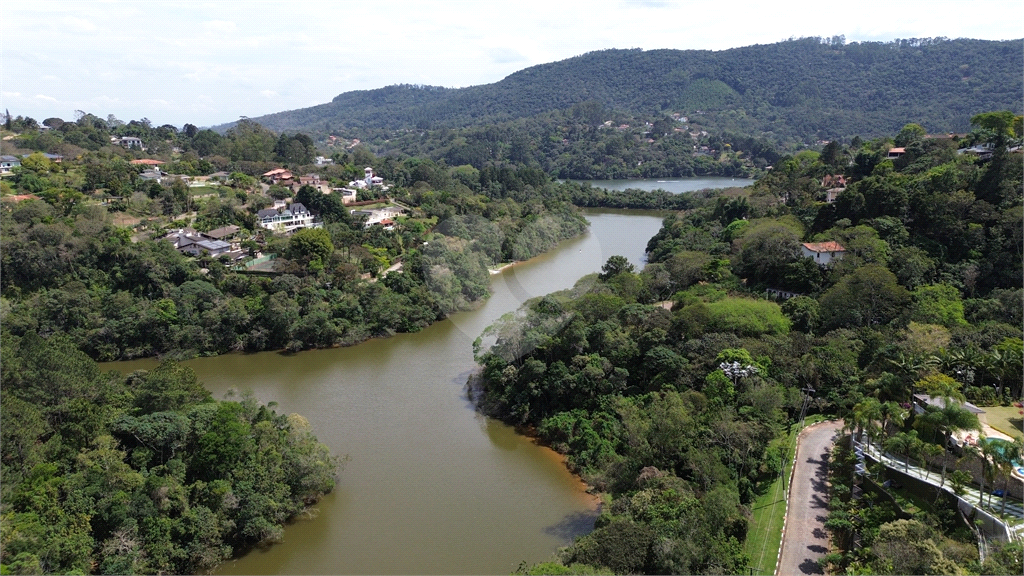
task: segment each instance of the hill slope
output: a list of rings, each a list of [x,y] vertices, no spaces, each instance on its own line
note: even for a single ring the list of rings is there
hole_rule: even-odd
[[[384,129],[463,127],[528,117],[592,100],[606,108],[640,114],[701,114],[702,123],[719,129],[770,137],[778,141],[892,134],[908,121],[920,122],[929,132],[965,131],[971,115],[985,110],[1008,109],[1022,113],[1024,40],[990,41],[965,39],[905,40],[888,43],[831,43],[816,37],[714,52],[693,50],[605,50],[525,69],[492,84],[456,89],[403,85],[340,94],[327,104],[254,118],[272,130],[317,133]]]

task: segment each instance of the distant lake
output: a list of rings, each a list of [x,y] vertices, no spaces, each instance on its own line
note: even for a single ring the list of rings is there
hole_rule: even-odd
[[[703,177],[657,178],[604,180],[572,180],[581,183],[588,183],[593,186],[615,191],[623,191],[630,188],[651,191],[657,189],[661,189],[677,194],[711,188],[715,189],[735,187],[743,187],[753,184],[756,180],[745,178],[717,177]]]

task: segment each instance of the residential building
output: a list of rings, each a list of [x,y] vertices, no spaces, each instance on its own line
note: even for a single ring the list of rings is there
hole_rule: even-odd
[[[201,235],[190,229],[180,229],[167,235],[165,238],[173,243],[175,248],[180,252],[194,256],[198,256],[205,252],[214,257],[230,252],[232,247],[230,243],[218,240],[213,240],[205,238]]]
[[[333,188],[332,192],[336,193],[341,194],[343,204],[347,204],[352,203],[357,201],[357,190],[350,188]]]
[[[155,166],[151,168],[144,171],[139,174],[139,178],[143,180],[154,180],[158,183],[162,183],[163,179],[167,178],[168,174],[165,172],[163,172]]]
[[[941,409],[946,408],[946,400],[942,397],[933,396],[926,394],[914,394],[914,406],[915,414],[919,415],[923,414],[928,406],[934,406]],[[951,398],[952,403],[959,406],[976,415],[985,413],[986,412],[970,402],[962,402]]]
[[[7,174],[12,172],[14,168],[20,167],[21,163],[20,159],[14,156],[4,155],[0,157],[0,174]]]
[[[260,210],[257,215],[260,227],[279,232],[290,233],[302,228],[321,228],[323,223],[315,221],[315,217],[303,204],[296,202],[288,208],[279,211],[273,208]]]
[[[293,177],[292,173],[288,169],[278,168],[263,174],[264,178],[270,181],[271,184],[290,184]]]
[[[212,240],[222,240],[231,236],[240,231],[240,227],[236,225],[231,225],[219,228],[200,234],[203,236]]]
[[[308,174],[299,177],[298,181],[293,183],[292,186],[293,192],[297,192],[303,186],[311,186],[315,188],[323,194],[330,194],[332,189],[329,181],[321,179],[319,174]]]
[[[144,149],[142,140],[138,137],[126,136],[127,137],[122,137],[117,141],[120,145],[126,148],[133,148]]]
[[[906,152],[905,147],[894,147],[889,150],[886,157],[888,159],[896,159],[902,157]]]
[[[840,260],[845,253],[845,248],[835,241],[827,241],[829,242],[809,243],[802,243],[802,256],[812,258],[815,262],[821,266],[826,266],[834,260]]]
[[[403,212],[401,207],[392,205],[383,208],[367,210],[354,210],[350,213],[355,217],[365,216],[366,220],[363,226],[368,227],[379,224],[384,225],[384,221],[391,221],[390,227],[393,228],[394,224],[393,220]]]
[[[374,186],[379,186],[383,185],[383,178],[376,176],[374,176],[372,167],[366,167],[364,170],[364,179],[349,182],[349,188],[362,189]]]
[[[827,175],[823,177],[821,185],[826,189],[826,203],[834,203],[839,194],[846,188],[847,182],[844,176],[840,174],[835,175]]]

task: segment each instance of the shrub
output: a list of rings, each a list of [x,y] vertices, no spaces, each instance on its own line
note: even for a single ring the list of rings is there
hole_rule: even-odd
[[[779,305],[768,301],[729,297],[706,305],[707,312],[710,316],[710,324],[713,331],[724,332],[730,332],[742,337],[754,337],[764,334],[787,334],[790,329],[790,320],[783,314]]]

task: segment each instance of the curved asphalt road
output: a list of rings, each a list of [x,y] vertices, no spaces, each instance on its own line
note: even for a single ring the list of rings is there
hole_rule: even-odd
[[[827,463],[835,434],[842,426],[842,421],[818,423],[805,429],[799,434],[796,460],[790,490],[786,523],[782,544],[780,560],[776,571],[777,575],[824,574],[816,561],[828,552],[828,536],[823,525],[827,515]]]

